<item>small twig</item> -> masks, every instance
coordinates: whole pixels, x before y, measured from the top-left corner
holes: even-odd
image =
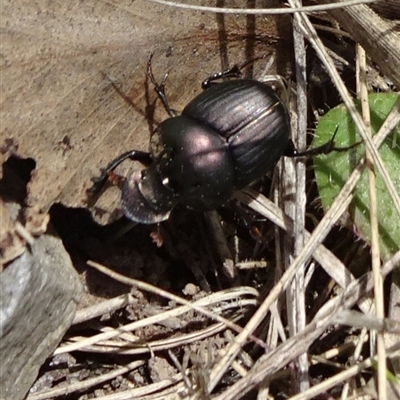
[[[214,400],[226,400],[234,398],[242,397],[251,390],[262,382],[266,376],[272,374],[289,363],[302,352],[304,348],[308,348],[328,326],[332,323],[332,319],[343,310],[351,308],[361,297],[366,295],[373,287],[373,280],[372,273],[367,273],[347,287],[342,294],[328,301],[320,310],[311,322],[306,326],[304,330],[295,336],[290,338],[274,350],[262,356],[248,374],[228,388],[225,392],[215,397]],[[383,267],[381,271],[384,278],[392,271],[400,266],[400,250]],[[342,377],[341,382],[345,379]]]
[[[308,108],[307,81],[306,70],[307,72],[305,38],[301,30],[298,25],[299,21],[297,12],[294,16],[294,24],[293,29],[295,58],[296,62],[297,122],[297,130],[296,147],[301,152],[305,150],[307,137],[307,114]],[[295,201],[294,226],[293,234],[294,240],[294,255],[297,256],[304,246],[305,234],[306,192],[306,164],[304,159],[297,159],[295,165],[296,169],[295,182],[296,186]],[[299,266],[291,286],[292,291],[288,291],[288,310],[292,308],[292,314],[291,319],[293,323],[289,325],[291,336],[303,330],[306,324],[305,275],[305,269],[306,265],[303,264]],[[307,353],[303,353],[297,358],[296,378],[292,387],[297,392],[303,392],[309,388],[309,365]],[[292,8],[301,8],[301,2],[297,0],[288,0]]]
[[[242,328],[238,325],[215,313],[204,307],[211,305],[215,301],[219,302],[226,301],[229,299],[238,298],[245,293],[257,298],[259,294],[256,289],[249,287],[240,287],[214,293],[206,297],[195,302],[191,302],[186,300],[167,291],[142,281],[130,278],[113,271],[102,265],[92,261],[88,261],[88,265],[120,282],[130,286],[138,287],[139,289],[147,291],[156,295],[164,297],[184,306],[169,311],[169,314],[165,315],[164,318],[169,318],[173,316],[179,315],[191,310],[194,310],[212,319],[224,324],[235,332],[241,332]],[[89,338],[85,341],[84,345],[96,344],[99,340],[103,340],[118,336],[122,332],[129,331],[132,325],[138,328],[137,324],[144,321],[138,321],[127,325],[122,330],[116,329],[114,331],[101,334],[95,337]],[[63,346],[57,349],[54,354],[76,350],[84,346],[78,346],[75,344]],[[267,348],[265,343],[251,334],[250,339],[263,348]],[[154,318],[154,322],[160,323],[161,316],[157,315],[152,317],[147,318],[148,322]]]
[[[147,362],[144,360],[140,360],[129,363],[125,366],[116,369],[109,372],[96,377],[87,379],[80,382],[70,383],[66,386],[49,390],[42,392],[32,394],[27,397],[27,400],[43,400],[61,396],[71,395],[71,394],[79,391],[83,391],[95,386],[99,385],[105,382],[109,381],[140,367],[144,365]]]
[[[195,5],[188,4],[164,0],[147,0],[149,1],[168,6],[178,8],[188,9],[193,11],[208,12],[224,14],[233,14],[256,15],[277,15],[282,14],[305,13],[319,12],[324,11],[361,4],[368,4],[376,0],[350,0],[341,2],[340,5],[335,3],[323,5],[307,6],[295,8],[285,8],[253,9],[229,8],[212,7]]]
[[[78,310],[75,315],[72,325],[78,324],[101,316],[107,313],[110,313],[122,308],[133,302],[133,297],[129,294],[123,294],[123,295],[107,300],[105,300],[98,304]]]
[[[371,253],[374,282],[375,311],[378,318],[384,318],[383,280],[380,271],[381,264],[380,255],[377,200],[376,185],[376,178],[375,174],[374,161],[369,150],[366,150],[366,160],[368,176],[370,208],[371,240]],[[371,137],[371,119],[368,98],[368,93],[366,81],[366,54],[364,49],[359,45],[357,46],[358,74],[359,78],[358,89],[359,96],[361,100],[361,104],[363,119],[367,130]],[[379,399],[383,400],[387,398],[386,380],[386,356],[383,333],[379,331],[377,335],[378,371],[378,391]]]

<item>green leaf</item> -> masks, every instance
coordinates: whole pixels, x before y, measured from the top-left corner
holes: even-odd
[[[315,174],[322,205],[325,211],[328,209],[355,167],[365,152],[365,146],[362,144],[352,149],[342,152],[333,152],[327,155],[321,155],[314,157]],[[379,238],[380,242],[382,259],[387,260],[393,254],[400,249],[400,218],[395,209],[392,201],[378,172],[376,172],[376,186],[378,201]],[[340,105],[329,111],[320,121],[316,130],[312,147],[317,147],[329,141],[337,128],[335,140],[335,147],[348,147],[362,139],[344,105]],[[371,236],[368,187],[367,173],[364,171],[354,193],[354,198],[349,209],[349,214],[355,233],[370,243]],[[388,137],[380,148],[379,152],[398,193],[400,193],[400,127],[398,126]],[[377,132],[400,95],[392,93],[370,94],[369,101],[373,135]]]

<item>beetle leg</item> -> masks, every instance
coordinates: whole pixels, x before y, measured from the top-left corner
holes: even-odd
[[[168,77],[168,73],[165,74],[161,84],[160,84],[156,81],[152,70],[152,66],[151,62],[152,60],[153,54],[151,54],[148,61],[147,66],[147,74],[151,82],[154,86],[154,90],[155,90],[165,109],[170,116],[171,117],[175,117],[176,115],[175,111],[170,107],[165,93],[165,83]]]
[[[147,166],[151,164],[153,160],[150,153],[136,150],[132,150],[124,153],[119,156],[113,160],[103,169],[101,169],[101,175],[96,178],[92,178],[93,186],[88,191],[94,194],[101,191],[104,185],[109,178],[109,174],[113,172],[122,162],[128,159],[134,161],[138,161]]]
[[[283,155],[287,157],[295,157],[297,154],[298,153],[292,140],[290,139]]]
[[[311,156],[323,154],[327,154],[337,149],[334,146],[334,139],[333,137],[330,141],[316,148],[311,149],[300,152],[295,148],[294,143],[290,140],[286,149],[284,153],[284,156],[291,157],[296,157]]]
[[[288,157],[293,157],[312,156],[324,154],[328,154],[335,151],[337,152],[346,151],[359,145],[361,141],[354,144],[350,146],[344,147],[335,147],[335,143],[334,141],[339,127],[336,127],[335,131],[330,141],[318,147],[300,152],[295,148],[294,143],[290,140],[286,149],[284,155]]]
[[[229,203],[231,207],[235,212],[238,218],[242,224],[248,231],[251,237],[255,240],[260,244],[266,243],[264,242],[263,236],[260,230],[255,225],[253,220],[252,219],[241,206],[241,205],[236,202],[237,201],[233,201]]]
[[[234,65],[233,67],[227,70],[216,73],[205,79],[202,83],[202,89],[208,89],[213,83],[213,81],[224,78],[240,78],[241,76],[241,71],[240,73],[241,68],[237,65]]]
[[[216,73],[205,79],[202,83],[202,89],[208,89],[214,83],[216,83],[212,81],[218,80],[224,78],[240,78],[242,75],[241,70],[248,66],[252,64],[256,61],[267,57],[267,53],[265,55],[251,59],[239,65],[235,65],[231,68],[227,70]]]

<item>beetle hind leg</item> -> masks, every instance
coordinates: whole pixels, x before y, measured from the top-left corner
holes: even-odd
[[[345,147],[335,147],[335,137],[339,128],[337,126],[331,139],[327,142],[318,147],[310,149],[300,152],[295,148],[294,143],[290,140],[286,149],[284,153],[285,156],[290,157],[316,156],[317,155],[328,154],[332,152],[338,152],[347,151],[357,146],[362,143],[361,141],[349,146]]]

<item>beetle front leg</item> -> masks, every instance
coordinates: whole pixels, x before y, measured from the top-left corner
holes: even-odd
[[[99,193],[108,179],[110,173],[114,171],[122,162],[128,159],[134,161],[138,161],[147,166],[151,164],[153,160],[150,153],[136,150],[132,150],[122,154],[113,160],[103,169],[101,169],[101,175],[96,178],[92,178],[93,186],[88,191],[94,194]]]
[[[157,81],[156,81],[152,70],[152,66],[151,62],[152,60],[153,54],[151,54],[148,61],[147,66],[147,74],[151,82],[154,86],[154,90],[155,90],[165,109],[170,116],[171,117],[175,117],[176,115],[175,111],[170,107],[165,92],[165,83],[167,79],[168,75],[168,73],[164,75],[164,77],[160,85]]]

